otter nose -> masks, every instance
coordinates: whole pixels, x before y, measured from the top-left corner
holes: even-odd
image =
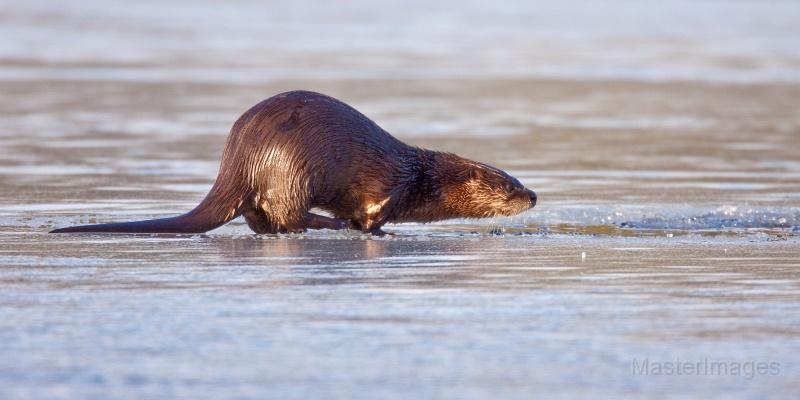
[[[537,196],[535,192],[531,190],[529,190],[528,189],[531,206],[532,207],[534,207],[536,205],[537,201]]]

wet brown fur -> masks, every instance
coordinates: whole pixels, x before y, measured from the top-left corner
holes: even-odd
[[[343,102],[321,94],[307,91],[294,91],[277,95],[259,103],[243,114],[233,125],[223,152],[219,174],[210,192],[195,209],[181,216],[143,221],[80,226],[58,229],[52,232],[189,233],[207,232],[243,214],[251,229],[258,233],[294,232],[322,228],[336,229],[349,228],[380,234],[382,225],[388,222],[427,222],[458,217],[475,218],[515,214],[535,206],[537,196],[504,171],[451,154],[427,150],[407,145],[389,134],[368,118]],[[310,213],[312,207],[330,212],[334,219]]]

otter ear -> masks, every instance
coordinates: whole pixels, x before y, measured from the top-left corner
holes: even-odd
[[[469,168],[468,174],[468,178],[477,180],[483,178],[483,172],[478,168],[477,168],[471,167],[473,168]]]

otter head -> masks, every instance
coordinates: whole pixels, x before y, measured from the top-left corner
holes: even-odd
[[[499,216],[512,216],[534,207],[537,200],[535,192],[524,187],[517,179],[498,169],[484,164],[469,162],[459,174],[444,187],[443,194],[445,206],[454,214],[461,217],[474,218],[481,218]]]

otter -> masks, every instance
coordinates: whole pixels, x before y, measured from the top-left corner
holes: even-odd
[[[534,207],[538,197],[516,179],[499,169],[449,153],[428,150],[408,145],[397,139],[352,107],[332,97],[309,91],[291,91],[268,98],[249,109],[234,123],[226,142],[217,179],[204,199],[196,208],[180,216],[132,222],[77,226],[57,229],[50,233],[202,233],[217,228],[242,214],[251,230],[260,234],[301,232],[307,229],[354,229],[377,235],[386,234],[381,228],[385,223],[406,222],[429,222],[460,217],[477,218],[514,215]],[[312,207],[329,212],[332,217],[311,213]]]

